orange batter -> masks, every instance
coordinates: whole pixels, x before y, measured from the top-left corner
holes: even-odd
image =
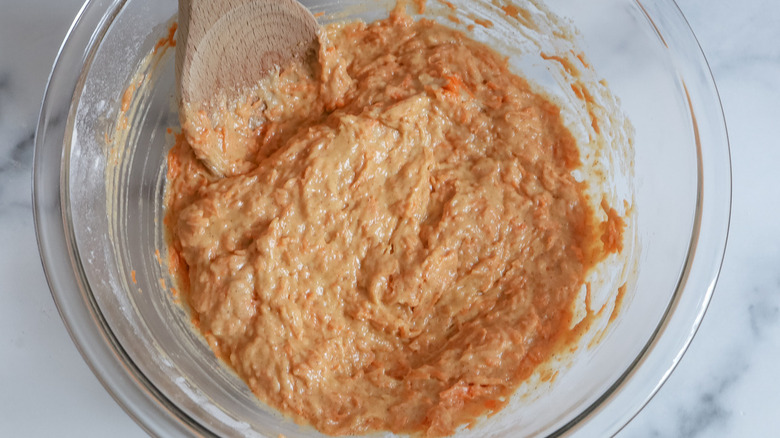
[[[524,80],[508,71],[505,59],[457,31],[396,12],[384,21],[329,26],[322,35],[318,60],[296,64],[267,79],[257,90],[260,99],[239,109],[254,119],[238,123],[239,140],[192,122],[169,154],[167,206],[174,270],[179,273],[181,294],[192,309],[193,319],[218,356],[230,364],[262,401],[327,434],[356,434],[382,430],[440,436],[501,409],[521,382],[571,338],[572,304],[588,270],[609,251],[619,251],[622,227],[618,217],[599,225],[581,184],[570,173],[579,166],[579,153],[573,137],[562,124],[557,106],[532,91]],[[221,157],[221,171],[213,174],[199,159]]]

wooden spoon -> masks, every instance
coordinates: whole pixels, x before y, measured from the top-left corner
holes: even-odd
[[[220,103],[233,102],[242,97],[248,89],[255,85],[276,66],[283,66],[294,58],[305,56],[317,42],[319,27],[313,15],[296,0],[179,0],[179,9],[176,63],[180,109],[180,117],[184,118],[200,111],[211,119],[209,129],[226,125],[226,120],[215,120],[220,116],[215,112]],[[212,151],[201,153],[194,147],[196,154],[216,175],[221,176],[229,172]],[[184,131],[191,125],[182,120]],[[195,123],[201,130],[204,123]]]

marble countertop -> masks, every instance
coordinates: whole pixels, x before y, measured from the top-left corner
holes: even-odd
[[[731,234],[720,280],[702,326],[676,371],[643,411],[617,436],[622,437],[721,437],[776,436],[780,427],[780,382],[777,374],[780,355],[780,173],[776,170],[780,159],[780,45],[780,2],[773,0],[746,0],[738,4],[725,0],[677,0],[706,53],[721,94],[731,140],[733,172],[733,208]],[[145,433],[123,412],[94,377],[69,338],[49,292],[38,255],[31,209],[31,177],[34,131],[44,87],[58,48],[82,0],[31,0],[15,2],[3,0],[0,27],[0,334],[0,418],[0,436],[17,437],[79,436],[84,437],[141,437]]]

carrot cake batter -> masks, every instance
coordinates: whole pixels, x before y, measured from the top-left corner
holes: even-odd
[[[572,302],[582,288],[587,271],[609,251],[618,251],[621,219],[606,238],[581,184],[570,173],[580,165],[577,144],[563,125],[556,105],[532,91],[525,80],[509,72],[505,58],[459,32],[427,20],[415,21],[397,10],[387,19],[370,24],[354,23],[326,27],[315,60],[295,64],[268,78],[257,88],[260,99],[237,109],[232,131],[213,129],[193,114],[169,156],[167,214],[173,264],[195,323],[219,357],[227,362],[262,401],[327,434],[357,434],[385,430],[442,437],[502,408],[522,381],[571,338]]]

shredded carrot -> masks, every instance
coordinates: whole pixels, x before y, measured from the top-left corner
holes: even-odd
[[[579,70],[571,63],[569,59],[556,55],[550,55],[543,52],[540,55],[543,59],[556,61],[561,64],[561,65],[567,72],[573,76],[579,76]]]
[[[129,110],[132,99],[133,94],[135,90],[135,84],[130,84],[125,90],[123,94],[122,99],[121,112],[125,113]]]
[[[486,28],[492,28],[493,26],[493,22],[489,20],[485,19],[474,18],[474,22],[477,24],[482,26]]]
[[[622,251],[623,247],[623,234],[625,227],[625,223],[616,210],[608,205],[606,199],[603,199],[601,203],[601,207],[607,216],[607,220],[602,225],[602,233],[601,240],[603,244],[605,253],[618,253]]]
[[[175,22],[169,27],[168,34],[166,37],[160,39],[156,44],[153,51],[156,54],[159,49],[166,47],[176,47],[176,42],[174,38],[177,27],[177,23]]]
[[[625,283],[619,287],[617,293],[616,298],[615,296],[614,306],[610,315],[609,322],[613,322],[617,317],[622,307],[627,287]]]
[[[590,68],[589,64],[585,61],[584,55],[583,53],[580,53],[576,54],[576,56],[580,61],[583,65],[584,67],[589,68]]]
[[[452,10],[456,10],[456,6],[452,3],[446,0],[438,0],[438,2],[446,6],[450,9]]]
[[[578,83],[574,83],[570,85],[572,90],[579,99],[584,99],[583,91],[582,90]]]
[[[460,89],[463,85],[463,83],[459,76],[455,75],[450,75],[446,77],[447,83],[443,87],[444,89],[453,93],[458,93]]]
[[[589,115],[591,118],[591,122],[592,120],[591,126],[596,134],[600,134],[600,128],[597,117],[596,116],[593,112],[594,111],[589,111]]]
[[[505,13],[506,15],[516,19],[518,18],[519,10],[515,5],[506,5],[501,7],[501,8]]]

